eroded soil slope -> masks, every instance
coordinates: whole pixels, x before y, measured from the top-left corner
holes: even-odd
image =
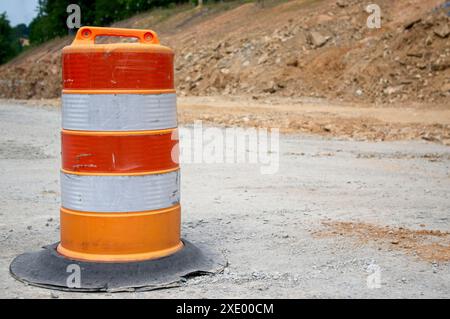
[[[450,100],[450,19],[443,10],[436,9],[445,2],[441,0],[377,1],[382,11],[382,29],[369,29],[366,22],[369,15],[365,10],[368,1],[356,0],[298,0],[286,2],[276,2],[266,1],[264,6],[254,3],[227,3],[201,9],[182,7],[170,12],[162,10],[143,14],[117,24],[122,27],[151,28],[160,33],[163,43],[175,48],[177,56],[175,68],[178,93],[182,95],[246,95],[258,98],[272,95],[295,97],[301,96],[318,97],[362,103],[410,103],[448,105]],[[60,49],[71,42],[71,37],[55,40],[28,52],[0,68],[0,96],[11,98],[52,98],[60,95],[61,85]]]

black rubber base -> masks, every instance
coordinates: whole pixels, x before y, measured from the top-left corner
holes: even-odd
[[[201,275],[220,273],[228,264],[221,254],[215,254],[204,248],[201,250],[188,241],[183,240],[184,248],[172,255],[158,259],[138,262],[114,263],[106,263],[86,262],[69,259],[57,253],[56,249],[57,244],[50,245],[39,251],[20,255],[13,260],[10,266],[10,272],[14,278],[24,283],[44,288],[68,291],[95,292],[145,291],[179,286],[183,282],[189,277]],[[79,269],[80,281],[72,281],[75,268]],[[74,283],[79,285],[72,287]]]

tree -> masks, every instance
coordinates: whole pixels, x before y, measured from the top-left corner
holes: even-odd
[[[95,15],[95,5],[97,1],[87,0],[39,0],[38,9],[38,16],[31,22],[29,27],[30,31],[30,42],[33,44],[38,44],[59,36],[63,36],[68,34],[68,28],[66,24],[67,18],[67,6],[72,3],[77,4],[82,8],[81,17],[81,21],[83,25],[90,24],[93,22]]]
[[[26,24],[22,23],[17,25],[13,28],[14,37],[19,39],[22,38],[28,38],[29,36],[29,29]]]
[[[14,37],[14,33],[7,18],[5,11],[4,13],[0,14],[0,65],[6,62],[12,58],[18,53],[20,49],[20,45],[17,39]]]
[[[76,4],[80,6],[81,10],[81,25],[107,26],[117,21],[125,19],[138,13],[161,7],[167,7],[176,4],[189,2],[189,0],[39,0],[38,9],[38,16],[29,24],[30,34],[29,36],[31,44],[38,44],[59,36],[63,36],[68,34],[68,29],[66,24],[67,18],[67,13],[66,9],[69,4]]]

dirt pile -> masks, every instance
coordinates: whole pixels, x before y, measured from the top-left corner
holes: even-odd
[[[322,223],[327,228],[313,233],[314,237],[353,237],[363,244],[370,244],[378,246],[380,250],[383,249],[400,250],[430,262],[450,262],[450,233],[436,230],[430,230],[424,229],[414,230],[401,227],[397,228],[385,226],[381,226],[364,223],[354,222],[327,222]],[[426,225],[419,225],[423,228]]]
[[[300,0],[280,3],[269,2],[263,7],[254,3],[239,5],[223,11],[206,7],[202,10],[191,9],[172,14],[168,19],[156,19],[150,14],[145,14],[119,24],[125,27],[152,28],[159,32],[164,42],[176,50],[176,80],[178,92],[182,95],[245,95],[257,98],[274,95],[294,97],[303,96],[372,103],[416,102],[446,104],[450,99],[450,18],[436,8],[444,1],[421,0],[401,1],[379,0],[383,20],[381,29],[371,29],[367,27],[366,2],[361,0]],[[71,39],[53,40],[53,42],[0,68],[0,96],[22,98],[55,98],[60,92],[60,49]]]
[[[418,140],[418,139],[450,145],[450,112],[445,108],[429,108],[419,107],[415,108],[397,107],[358,107],[354,104],[337,105],[315,100],[311,101],[279,97],[267,98],[262,101],[241,97],[180,97],[178,101],[179,112],[178,116],[180,123],[187,124],[199,120],[207,124],[223,126],[258,127],[265,128],[270,127],[279,128],[281,133],[311,133],[329,137],[336,137],[357,140],[384,141],[401,140]]]
[[[418,15],[412,10],[404,15],[410,20],[402,21],[397,15],[401,8],[396,8],[392,1],[382,1],[383,27],[379,30],[371,30],[365,25],[368,15],[365,11],[364,1],[339,1],[340,6],[331,1],[323,1],[294,9],[290,3],[271,9],[274,17],[264,16],[265,12],[244,15],[244,7],[235,12],[240,21],[259,21],[265,28],[253,28],[251,24],[246,31],[239,29],[233,32],[225,23],[224,30],[230,30],[230,34],[223,34],[223,41],[213,41],[208,45],[198,45],[199,40],[192,39],[192,46],[184,45],[180,47],[176,67],[178,75],[178,87],[182,94],[250,94],[256,97],[267,95],[324,97],[352,101],[390,103],[399,101],[420,102],[444,102],[450,99],[450,55],[449,18],[441,13],[432,11],[427,7]],[[268,26],[261,21],[275,21]],[[247,12],[253,8],[248,5]],[[200,35],[197,39],[207,37]]]
[[[27,99],[55,98],[59,96],[61,91],[61,80],[62,76],[61,65],[61,49],[66,45],[70,43],[71,39],[67,38],[62,40],[60,39],[54,40],[36,49],[32,49],[6,65],[0,67],[0,97]]]

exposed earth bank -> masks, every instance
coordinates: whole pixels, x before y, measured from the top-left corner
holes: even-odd
[[[450,105],[450,18],[447,14],[448,9],[439,9],[444,0],[376,1],[381,9],[381,29],[371,29],[366,25],[370,14],[366,11],[367,1],[359,0],[296,0],[292,1],[264,1],[265,6],[255,3],[226,2],[198,9],[187,6],[145,13],[114,25],[119,27],[151,28],[159,33],[163,44],[174,48],[176,55],[176,85],[180,95],[242,95],[256,98],[276,96],[325,98],[329,100],[363,103],[394,104],[399,103],[433,105]],[[61,49],[73,39],[67,37],[54,40],[29,51],[7,64],[0,67],[0,98],[53,98],[59,96],[61,91]]]

